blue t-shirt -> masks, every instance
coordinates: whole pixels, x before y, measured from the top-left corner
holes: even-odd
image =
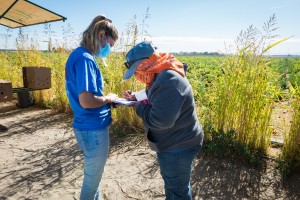
[[[96,108],[84,108],[80,105],[79,100],[79,94],[84,91],[94,93],[95,96],[103,96],[103,90],[104,88],[102,75],[99,68],[92,55],[84,48],[78,46],[70,55],[67,61],[65,70],[66,86],[66,92],[72,109],[74,114],[73,128],[80,130],[97,130],[105,128],[111,124],[111,115],[110,106],[107,104],[103,106]]]

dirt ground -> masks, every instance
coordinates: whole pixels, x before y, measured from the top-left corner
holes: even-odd
[[[41,109],[35,106],[21,110],[15,106],[15,102],[10,103],[0,103],[0,158],[0,200],[10,199],[15,200],[23,199],[28,200],[44,199],[48,200],[69,200],[79,199],[80,188],[82,180],[82,171],[83,166],[81,154],[78,148],[70,126],[72,116],[55,112],[51,110]],[[262,168],[252,168],[240,162],[216,158],[204,154],[194,162],[193,173],[191,182],[195,199],[296,199],[300,199],[300,174],[296,174],[287,179],[282,179],[276,168],[276,162],[272,159],[265,159]],[[138,144],[130,142],[130,138],[119,138],[112,132],[111,137],[111,150],[102,181],[102,199],[109,200],[136,199],[141,200],[164,199],[163,184],[159,172],[159,168],[156,162],[154,152],[150,151],[146,143],[142,142]]]

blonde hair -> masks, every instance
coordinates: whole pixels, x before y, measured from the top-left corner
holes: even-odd
[[[87,49],[91,54],[95,54],[98,50],[99,49],[100,41],[99,35],[102,34],[109,36],[115,41],[118,39],[118,32],[114,25],[113,25],[111,20],[102,15],[100,15],[95,17],[88,27],[83,33],[81,43],[80,41],[80,46],[81,46]]]

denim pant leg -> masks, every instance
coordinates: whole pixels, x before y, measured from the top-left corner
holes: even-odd
[[[160,167],[161,175],[164,181],[165,187],[165,192],[166,200],[192,200],[192,193],[190,185],[190,181],[192,168],[192,163],[197,154],[201,148],[201,144],[194,147],[187,150],[182,151],[178,152],[167,152],[157,153],[157,159]]]
[[[80,200],[96,200],[100,199],[99,186],[104,169],[105,164],[108,156],[109,146],[109,128],[95,131],[82,131],[74,130],[75,134],[79,147],[83,151],[84,161],[84,175],[83,182],[80,195]]]

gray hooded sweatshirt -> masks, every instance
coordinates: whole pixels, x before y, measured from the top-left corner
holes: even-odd
[[[182,76],[174,70],[163,70],[161,73],[157,74],[154,80],[146,92],[148,97],[149,104],[140,103],[136,110],[138,116],[142,119],[150,148],[157,152],[173,152],[185,150],[193,147],[196,145],[202,145],[204,133],[202,127],[197,118],[195,110],[195,103],[192,88],[187,78]]]

